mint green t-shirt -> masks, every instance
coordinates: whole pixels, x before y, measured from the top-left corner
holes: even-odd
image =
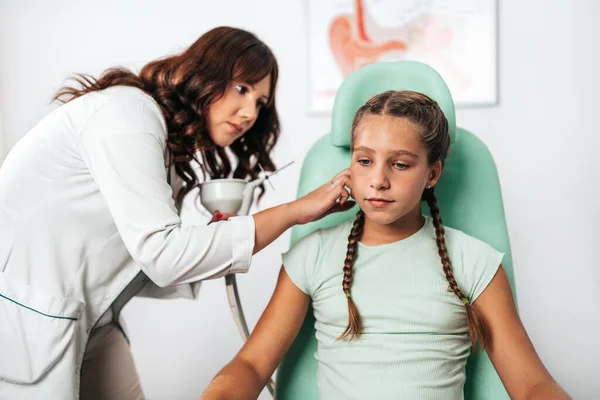
[[[347,339],[337,340],[347,326],[348,318],[347,300],[342,290],[343,267],[352,221],[327,229],[315,231],[302,239],[283,255],[283,263],[287,273],[296,286],[311,297],[316,320],[315,325],[318,348],[315,356],[318,361],[317,379],[319,398],[323,400],[366,400],[371,399],[458,400],[463,399],[466,360],[470,353],[470,343],[465,306],[449,288],[437,250],[435,230],[431,218],[426,217],[424,226],[417,232],[404,240],[377,246],[368,246],[358,243],[351,293],[362,318],[364,329],[359,339],[351,342]],[[498,270],[503,254],[483,242],[460,231],[445,227],[447,246],[455,277],[463,293],[473,302],[483,292]]]

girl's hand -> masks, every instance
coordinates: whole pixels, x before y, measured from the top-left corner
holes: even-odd
[[[325,184],[304,196],[290,203],[297,224],[303,224],[318,220],[332,213],[346,211],[353,207],[357,203],[352,200],[348,200],[352,193],[346,187],[352,189],[352,183],[349,169],[344,169]]]

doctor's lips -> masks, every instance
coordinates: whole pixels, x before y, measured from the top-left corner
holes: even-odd
[[[228,124],[234,131],[241,132],[243,131],[243,127],[240,125],[229,122],[227,122]]]

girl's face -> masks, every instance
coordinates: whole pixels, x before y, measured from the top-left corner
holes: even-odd
[[[420,202],[423,191],[429,185],[433,186],[438,180],[442,167],[439,161],[432,166],[428,165],[427,153],[419,139],[420,127],[407,119],[383,116],[366,115],[355,131],[354,145],[350,170],[353,184],[352,195],[369,220],[380,225],[392,224],[411,212],[420,213]]]
[[[254,124],[262,107],[267,103],[270,90],[270,81],[271,79],[270,74],[254,85],[242,82],[234,81],[230,82],[222,97],[214,102],[208,107],[207,118],[209,135],[215,144],[220,147],[226,147],[245,134]]]

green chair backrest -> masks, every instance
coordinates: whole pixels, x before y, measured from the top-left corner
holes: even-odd
[[[452,144],[441,179],[435,187],[444,225],[459,229],[490,244],[498,250],[506,253],[503,263],[515,294],[512,261],[498,175],[494,161],[486,146],[470,132],[456,127],[454,105],[447,86],[439,74],[424,63],[407,61],[372,64],[362,67],[347,77],[337,92],[332,117],[332,132],[321,137],[309,151],[303,163],[298,192],[298,198],[321,185],[342,169],[350,166],[350,135],[352,120],[356,111],[373,95],[388,90],[411,90],[426,94],[438,102],[449,122]],[[299,334],[277,370],[275,400],[314,400],[318,399],[316,376],[317,362],[314,356],[317,350],[314,325],[314,315],[310,309]],[[466,400],[497,400],[509,398],[485,351],[478,351],[475,355],[471,355],[467,363],[467,377],[464,390]],[[354,218],[357,208],[343,213],[334,214],[313,223],[294,227],[292,231],[292,244],[316,229],[331,227]],[[426,215],[429,209],[426,205],[423,210]]]

